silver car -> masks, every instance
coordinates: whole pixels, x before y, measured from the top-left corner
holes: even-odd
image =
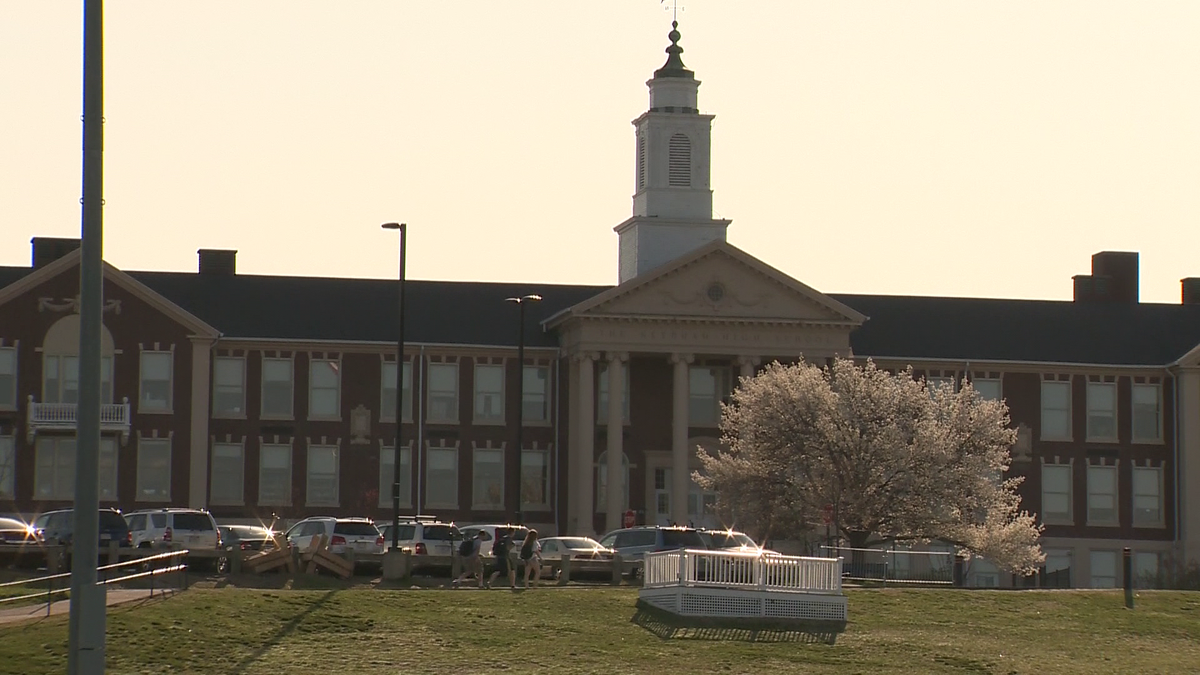
[[[357,562],[381,564],[381,558],[384,548],[384,538],[370,519],[360,518],[311,517],[300,521],[287,530],[285,537],[290,544],[301,550],[311,546],[315,538],[325,535],[329,551],[339,555],[354,554]]]

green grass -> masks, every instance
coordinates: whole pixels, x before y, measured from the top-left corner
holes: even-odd
[[[757,672],[770,673],[1200,673],[1200,593],[1140,592],[1135,611],[1124,610],[1121,592],[1061,591],[849,590],[850,624],[833,645],[805,642],[803,634],[763,632],[753,637],[740,631],[683,631],[668,639],[634,622],[637,591],[629,588],[553,588],[517,593],[502,591],[387,590],[347,586],[318,579],[303,589],[196,588],[166,599],[109,609],[107,649],[109,673],[319,673],[323,675],[413,672],[657,673]],[[0,628],[0,673],[61,673],[65,671],[67,620],[63,617]]]

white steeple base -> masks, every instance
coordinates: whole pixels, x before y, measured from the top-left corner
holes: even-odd
[[[619,283],[623,283],[716,240],[726,241],[726,230],[731,221],[714,219],[703,221],[656,217],[634,216],[614,228],[619,236]]]

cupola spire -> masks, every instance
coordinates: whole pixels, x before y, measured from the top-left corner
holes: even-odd
[[[678,77],[694,79],[694,73],[686,68],[680,56],[684,50],[678,43],[681,35],[677,29],[678,21],[672,21],[672,29],[668,35],[671,43],[665,50],[668,55],[666,63],[654,73],[654,78],[671,77]]]

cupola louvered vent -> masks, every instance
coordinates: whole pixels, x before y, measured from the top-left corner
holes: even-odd
[[[646,183],[646,137],[642,134],[638,134],[637,141],[637,190],[645,189]]]
[[[670,137],[668,152],[668,186],[673,187],[691,187],[691,143],[689,138],[680,132]]]

